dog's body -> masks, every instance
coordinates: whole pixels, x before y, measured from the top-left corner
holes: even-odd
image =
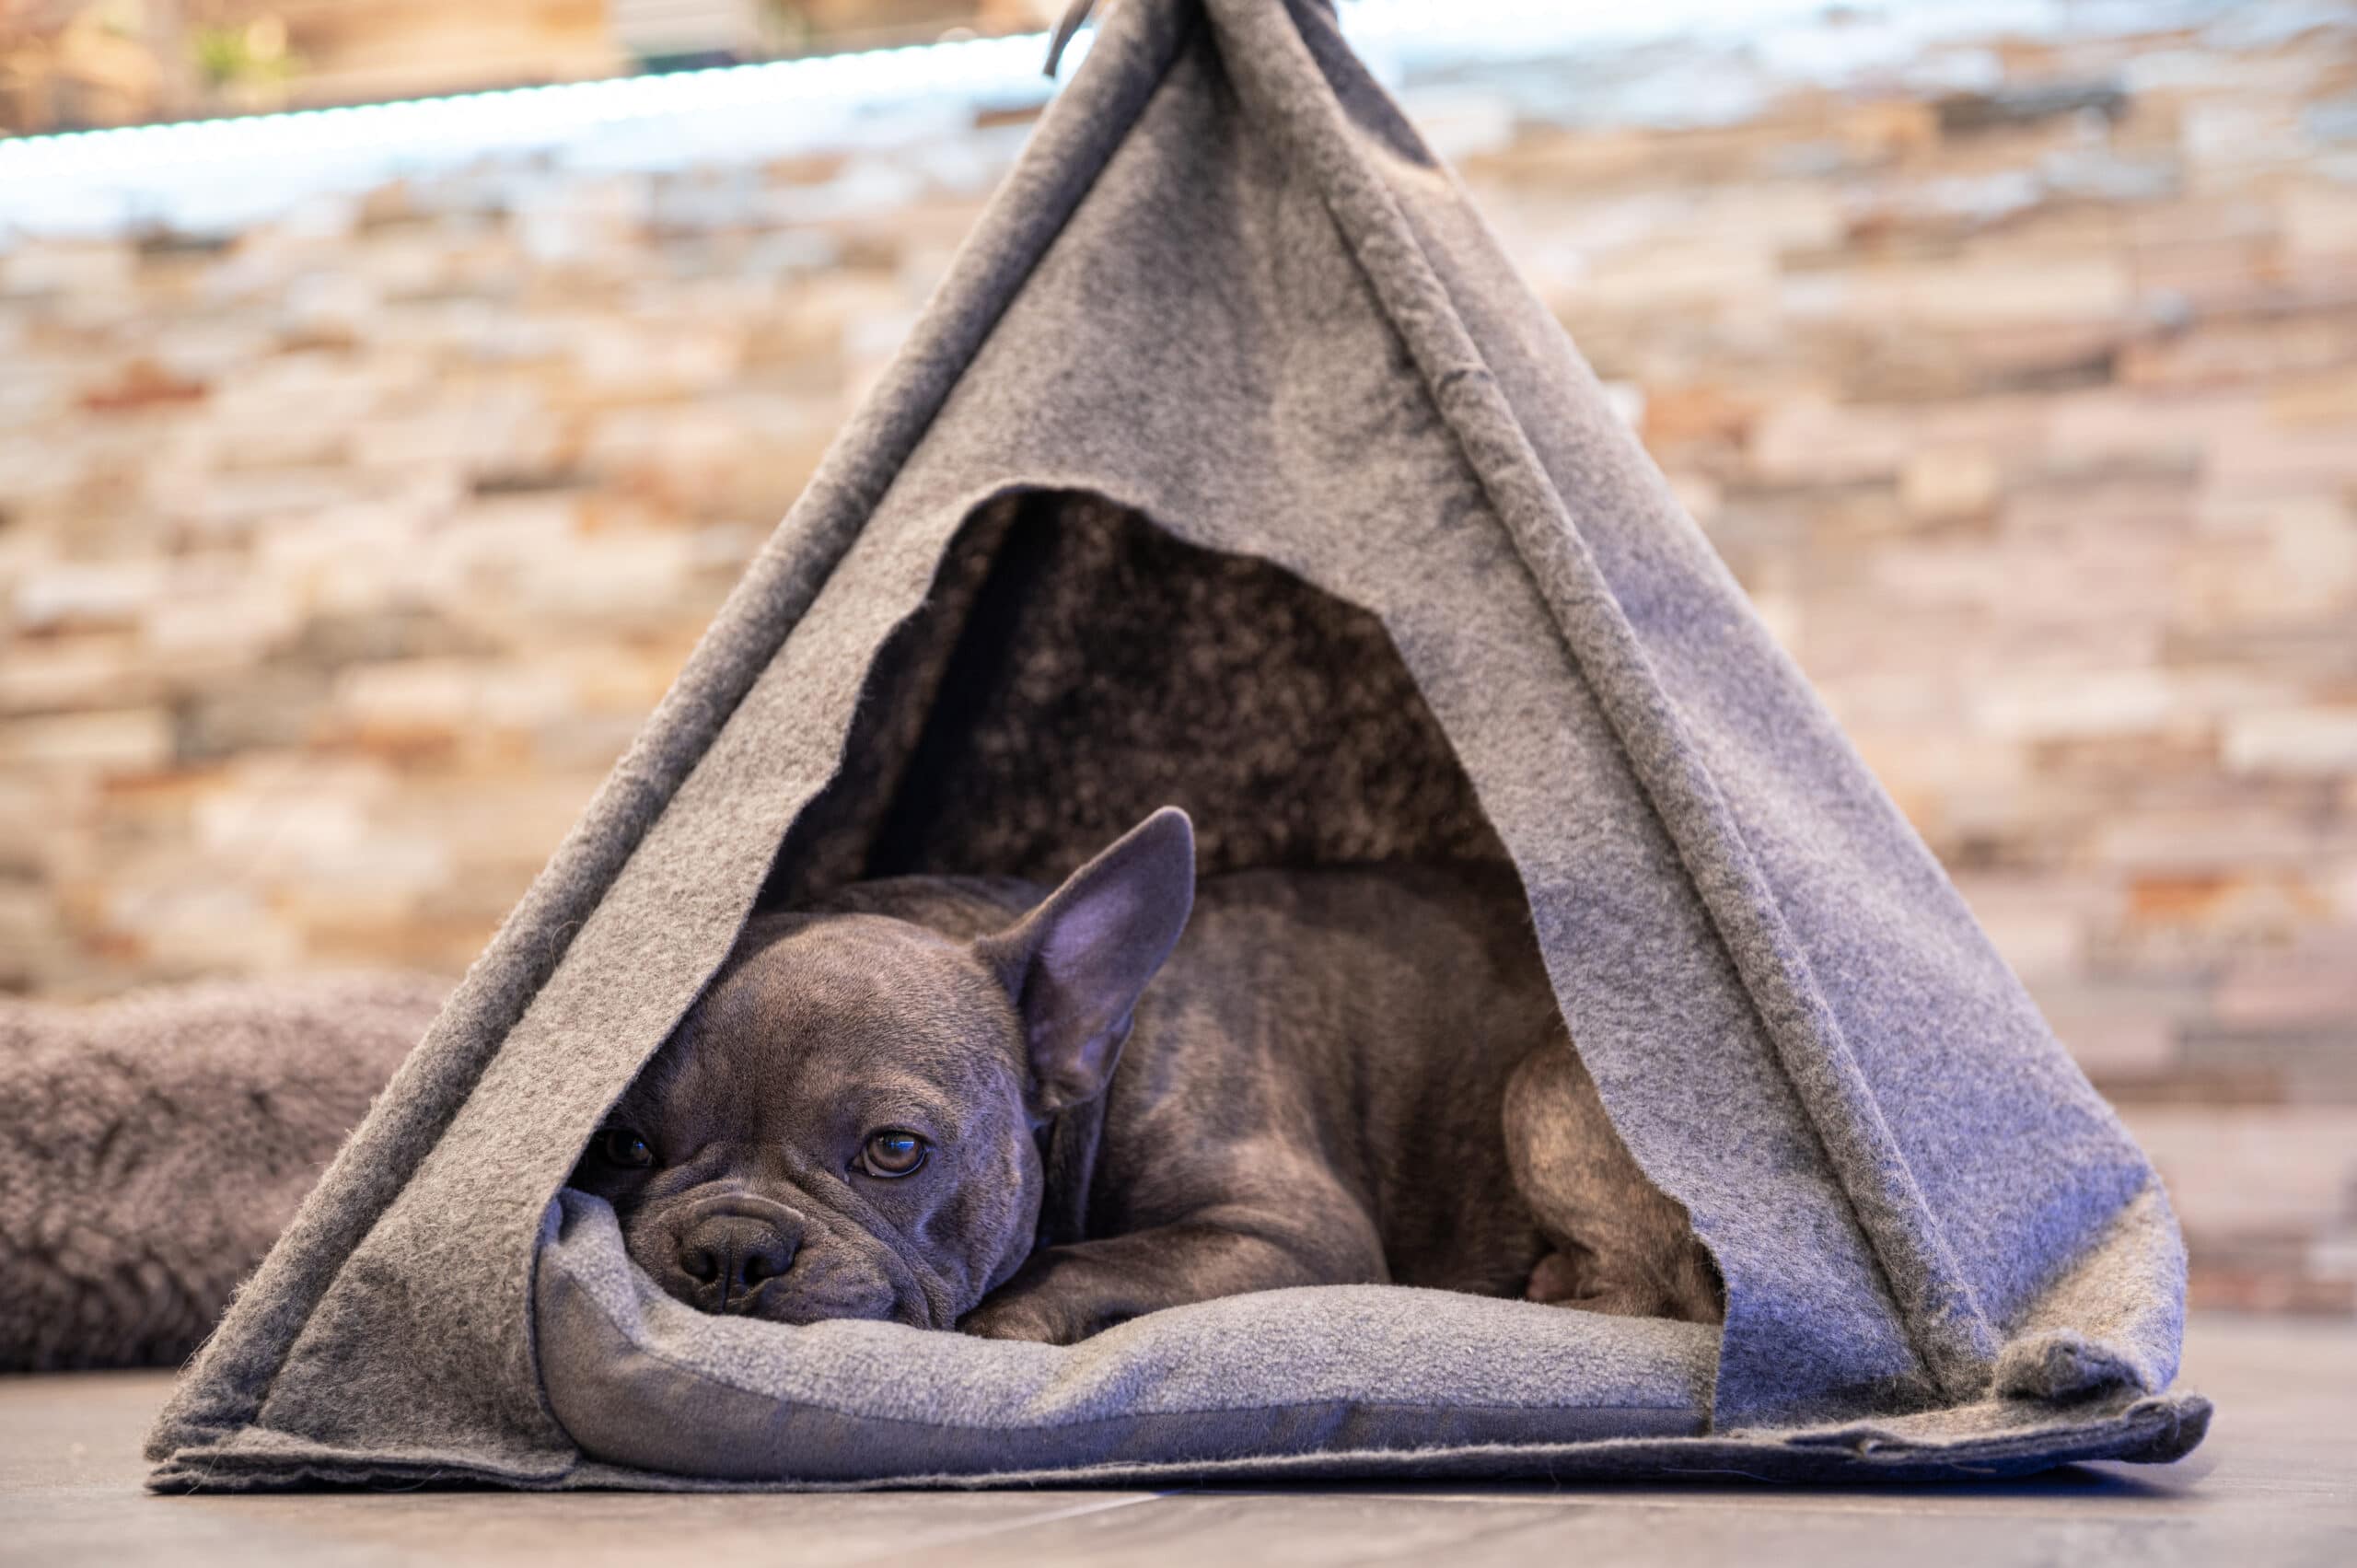
[[[1293,1284],[1387,1282],[1563,1302],[1605,1311],[1713,1320],[1720,1312],[1716,1275],[1678,1206],[1648,1183],[1614,1132],[1563,1029],[1516,891],[1505,872],[1422,868],[1237,873],[1193,889],[1191,838],[1180,815],[1154,817],[1046,899],[1027,884],[926,877],[858,885],[816,911],[757,921],[697,1011],[624,1100],[575,1180],[616,1200],[633,1256],[674,1293],[702,1307],[797,1321],[852,1315],[1065,1343],[1157,1307]]]

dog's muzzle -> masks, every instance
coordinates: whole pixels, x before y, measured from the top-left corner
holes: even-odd
[[[764,1287],[791,1271],[812,1230],[806,1216],[776,1202],[749,1193],[727,1193],[699,1201],[681,1217],[676,1228],[676,1265],[680,1283],[693,1304],[714,1313],[751,1313]]]

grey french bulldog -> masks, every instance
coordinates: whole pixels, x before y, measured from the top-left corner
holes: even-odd
[[[672,1295],[702,1309],[793,1323],[864,1317],[1003,1338],[1068,1343],[1155,1309],[1244,1292],[1302,1284],[1386,1282],[1533,1299],[1611,1313],[1717,1321],[1722,1286],[1682,1208],[1646,1179],[1614,1131],[1567,1037],[1510,873],[1429,867],[1240,872],[1196,882],[1192,830],[1182,812],[1161,809],[1047,894],[1018,881],[924,877],[859,883],[809,910],[756,918],[699,1004],[612,1111],[573,1179],[615,1203],[631,1257]]]

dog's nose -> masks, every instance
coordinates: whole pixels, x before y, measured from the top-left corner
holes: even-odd
[[[749,1296],[761,1283],[788,1272],[799,1249],[799,1237],[771,1222],[741,1214],[721,1214],[700,1220],[682,1237],[679,1257],[679,1267],[692,1281],[719,1297],[720,1311]]]

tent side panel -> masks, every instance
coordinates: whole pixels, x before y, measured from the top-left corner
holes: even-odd
[[[1937,866],[1773,641],[1634,440],[1611,416],[1585,365],[1505,261],[1453,180],[1431,159],[1317,10],[1295,6],[1298,34],[1249,0],[1213,0],[1212,9],[1269,119],[1289,124],[1298,152],[1324,179],[1329,201],[1531,562],[1702,895],[1907,1312],[1912,1336],[1951,1398],[1986,1388],[2000,1339],[2152,1179],[2148,1165],[2060,1048]],[[2168,1295],[2165,1274],[2148,1274],[2138,1287]],[[1731,1346],[1722,1399],[1737,1375]]]
[[[838,437],[809,487],[737,587],[654,716],[310,1197],[180,1380],[147,1442],[149,1458],[217,1440],[257,1417],[290,1350],[354,1251],[408,1185],[644,836],[802,615],[988,335],[1156,88],[1195,19],[1191,6],[1139,4],[1107,20],[1086,68],[1053,105],[876,391]]]

